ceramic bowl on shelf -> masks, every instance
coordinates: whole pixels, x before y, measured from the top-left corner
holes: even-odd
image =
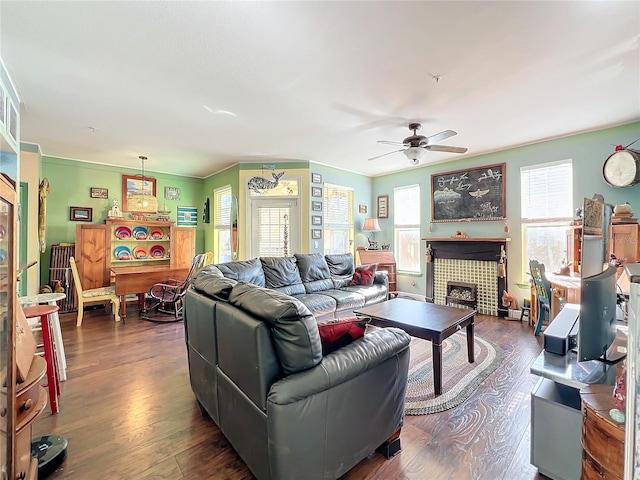
[[[163,246],[159,245],[155,245],[150,248],[149,252],[151,257],[154,258],[163,258],[165,255],[165,250]]]
[[[139,226],[134,228],[132,232],[133,236],[136,240],[146,240],[148,237],[148,231],[146,227]]]
[[[160,228],[155,227],[149,230],[149,239],[156,240],[160,240],[163,238],[164,234],[162,229]]]
[[[117,259],[122,260],[130,260],[131,258],[131,251],[128,247],[124,246],[118,246],[114,251],[114,255]]]
[[[133,249],[133,254],[134,258],[139,259],[146,259],[148,255],[147,251],[144,247],[140,246],[138,246]]]
[[[115,229],[115,237],[121,240],[127,239],[132,237],[132,232],[130,228],[125,226],[121,226]]]

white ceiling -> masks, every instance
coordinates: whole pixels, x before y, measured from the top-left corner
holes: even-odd
[[[468,147],[466,155],[428,152],[421,164],[442,162],[640,120],[640,1],[502,2],[96,2],[17,2],[2,0],[0,7],[0,53],[22,99],[22,141],[39,144],[45,155],[139,168],[138,155],[147,155],[146,170],[199,177],[207,176],[237,162],[313,161],[372,176],[411,168],[401,152],[368,162],[368,158],[396,149],[377,140],[401,141],[410,134],[406,124],[415,119],[423,123],[421,134],[428,136],[449,128],[459,133],[441,144]]]

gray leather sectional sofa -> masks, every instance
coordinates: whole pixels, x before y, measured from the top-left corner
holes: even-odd
[[[317,253],[315,254],[296,254],[290,257],[263,257],[245,261],[231,262],[215,265],[225,277],[240,281],[245,281],[262,287],[266,287],[296,297],[317,317],[356,309],[368,305],[385,301],[388,297],[388,280],[386,271],[377,272],[372,286],[349,286],[355,270],[353,254],[324,255]]]
[[[401,330],[392,328],[378,329],[323,357],[316,319],[299,297],[222,276],[218,267],[205,267],[196,275],[186,296],[184,318],[191,385],[201,410],[212,418],[253,473],[260,480],[296,480],[337,479],[394,435],[402,425],[409,358],[409,336]],[[215,445],[211,444],[211,455],[215,455]]]

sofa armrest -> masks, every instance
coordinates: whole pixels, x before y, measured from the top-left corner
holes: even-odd
[[[338,350],[324,357],[318,365],[310,369],[290,375],[274,383],[269,392],[267,401],[274,404],[283,405],[296,402],[300,400],[330,389],[350,380],[382,363],[389,358],[409,348],[410,336],[402,330],[395,328],[385,328],[366,333],[365,336]]]

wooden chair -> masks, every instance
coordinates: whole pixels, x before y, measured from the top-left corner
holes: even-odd
[[[191,267],[185,280],[168,279],[162,283],[154,284],[151,288],[145,301],[145,314],[141,317],[145,320],[156,321],[178,321],[183,319],[183,298],[187,291],[191,283],[192,278],[196,271],[202,267],[207,254],[198,254],[193,258]],[[165,315],[148,315],[155,312]]]
[[[529,264],[530,272],[535,287],[538,310],[538,317],[536,321],[534,334],[538,336],[542,330],[545,319],[548,324],[551,320],[551,288],[550,283],[546,278],[544,265],[535,260],[530,260]]]
[[[112,304],[112,311],[115,317],[116,322],[120,321],[119,311],[120,305],[119,297],[115,293],[115,287],[111,286],[98,288],[83,291],[74,257],[70,257],[70,264],[73,276],[78,301],[78,305],[76,326],[80,327],[82,323],[84,303],[89,303],[110,301]]]

